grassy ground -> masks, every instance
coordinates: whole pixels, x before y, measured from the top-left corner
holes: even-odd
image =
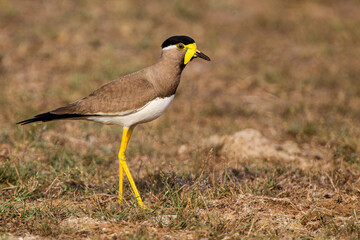
[[[54,238],[127,239],[234,239],[238,238],[309,239],[360,239],[360,154],[360,14],[360,3],[356,1],[260,1],[240,0],[212,1],[137,1],[137,5],[131,1],[0,1],[0,187],[1,191],[0,220],[0,238],[11,239],[20,236],[32,239]],[[185,70],[175,101],[161,118],[136,128],[127,153],[130,168],[144,200],[154,211],[138,209],[126,181],[125,203],[117,203],[117,154],[121,137],[121,128],[114,126],[107,126],[86,122],[65,121],[21,127],[16,122],[76,100],[112,79],[154,63],[160,54],[160,45],[165,38],[177,34],[186,34],[196,39],[199,48],[213,59],[211,63],[195,59]],[[229,135],[246,128],[256,129],[273,143],[290,142],[300,147],[306,165],[275,158],[252,158],[232,159],[218,149],[202,147],[200,143],[214,134],[221,136]],[[192,150],[183,154],[180,146]]]

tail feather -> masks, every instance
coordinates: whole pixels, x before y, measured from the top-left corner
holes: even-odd
[[[66,119],[77,118],[81,118],[89,116],[93,116],[92,115],[74,114],[55,114],[50,112],[46,112],[48,113],[45,113],[37,115],[33,118],[28,119],[17,123],[15,124],[25,125],[31,123],[40,121],[45,122],[51,121],[53,120]]]

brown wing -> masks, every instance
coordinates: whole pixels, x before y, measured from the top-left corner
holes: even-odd
[[[57,114],[79,114],[83,115],[106,114],[108,113],[113,114],[120,114],[120,115],[135,111],[145,105],[150,101],[156,98],[156,93],[152,84],[143,76],[137,76],[140,74],[133,74],[113,81],[99,88],[87,97],[60,108],[50,111],[50,113]]]

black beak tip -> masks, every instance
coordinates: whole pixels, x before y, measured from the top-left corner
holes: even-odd
[[[196,55],[196,56],[208,61],[212,61],[211,60],[208,56],[201,52],[197,52]]]
[[[210,57],[208,57],[208,56],[204,54],[204,55],[203,59],[207,61],[211,61]]]

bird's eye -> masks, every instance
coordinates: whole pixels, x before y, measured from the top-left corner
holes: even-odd
[[[178,50],[183,50],[185,47],[183,43],[178,43],[176,46]]]

